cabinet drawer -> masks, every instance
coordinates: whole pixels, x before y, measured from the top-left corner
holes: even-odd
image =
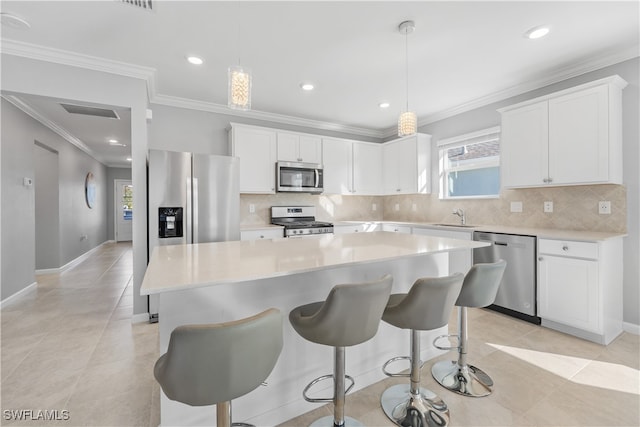
[[[598,259],[598,244],[591,242],[583,242],[559,240],[539,239],[539,254],[546,254],[589,259]]]
[[[272,228],[268,229],[243,230],[241,230],[241,240],[250,240],[267,239],[282,238],[284,237],[284,233],[282,228]]]

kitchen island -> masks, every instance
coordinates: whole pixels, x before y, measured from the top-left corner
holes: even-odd
[[[279,308],[285,317],[283,352],[266,385],[233,401],[234,421],[244,421],[259,425],[274,425],[318,407],[303,400],[301,393],[305,385],[314,378],[332,371],[332,349],[305,341],[294,332],[286,319],[290,310],[300,305],[325,299],[333,285],[376,279],[388,273],[394,277],[393,292],[406,292],[418,277],[448,275],[448,252],[467,250],[487,245],[481,242],[385,232],[323,235],[317,238],[240,241],[157,247],[152,254],[141,290],[142,295],[160,294],[160,354],[166,352],[171,331],[179,325],[223,322],[249,316],[271,307]],[[409,347],[409,333],[381,322],[378,334],[371,341],[347,349],[347,373],[355,377],[357,390],[385,378],[380,367],[389,358],[405,354]],[[190,407],[168,399],[161,394],[161,425],[215,425],[215,407]],[[431,345],[432,338],[446,332],[446,327],[424,333],[422,359],[427,360],[439,354]],[[326,394],[331,394],[331,384],[327,384]]]

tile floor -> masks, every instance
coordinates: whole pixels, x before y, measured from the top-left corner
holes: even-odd
[[[104,245],[83,263],[61,274],[38,276],[38,289],[1,310],[1,425],[126,426],[157,426],[159,422],[159,388],[152,375],[152,367],[158,356],[158,326],[145,323],[132,325],[131,246],[125,243],[110,243]],[[422,384],[440,394],[451,409],[451,426],[640,426],[640,338],[625,332],[606,347],[513,319],[488,310],[470,310],[470,360],[491,374],[496,384],[494,394],[484,398],[466,398],[450,392],[436,385],[430,374],[431,360],[424,364]],[[403,381],[394,377],[347,396],[347,414],[359,419],[369,426],[391,426],[379,406],[379,397],[384,388]],[[8,419],[6,411],[19,409],[68,411],[69,420],[51,421],[19,421]],[[327,405],[287,422],[281,426],[305,426],[318,417],[330,414],[331,406]],[[456,329],[454,315],[450,324],[452,332]],[[451,353],[435,360],[452,358]]]

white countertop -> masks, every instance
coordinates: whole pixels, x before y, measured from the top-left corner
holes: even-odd
[[[266,230],[264,229],[283,229],[284,227],[279,225],[269,224],[250,224],[248,225],[241,225],[240,228],[241,231]]]
[[[214,285],[256,280],[343,266],[475,248],[488,245],[480,242],[388,232],[373,232],[338,235],[328,234],[318,238],[298,239],[266,239],[247,241],[238,241],[185,245],[159,246],[154,249],[141,287],[141,294],[146,295]]]
[[[395,224],[416,227],[420,227],[444,229],[449,229],[457,231],[466,231],[471,232],[475,231],[534,236],[534,237],[560,240],[564,239],[569,240],[594,242],[623,237],[627,235],[626,233],[571,230],[552,229],[512,226],[490,225],[483,225],[473,224],[462,227],[452,223],[445,226],[439,225],[439,223],[427,222],[380,221],[341,221],[333,223],[335,225],[348,225],[364,223],[386,224]]]

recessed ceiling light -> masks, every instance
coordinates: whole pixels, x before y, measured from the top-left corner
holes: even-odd
[[[524,35],[526,38],[533,39],[537,39],[546,36],[549,32],[550,31],[548,27],[544,26],[538,26],[528,30]]]
[[[125,159],[130,162],[133,160],[131,159],[133,158],[129,157]]]
[[[187,56],[187,61],[192,64],[197,65],[202,65],[204,61],[203,60],[202,58],[195,56]]]
[[[390,103],[388,102],[383,102],[379,103],[379,108],[385,109],[389,107],[390,105]]]
[[[310,83],[301,83],[300,86],[304,91],[310,91],[314,89],[314,85]]]

